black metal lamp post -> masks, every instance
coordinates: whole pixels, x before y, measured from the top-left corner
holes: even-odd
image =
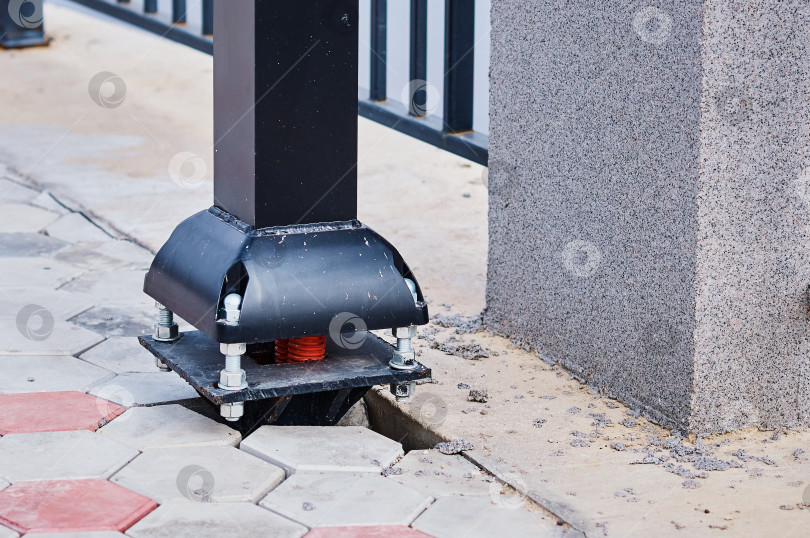
[[[45,45],[51,40],[44,35],[44,27],[43,0],[0,0],[0,47],[9,49]]]
[[[144,291],[164,307],[164,316],[154,338],[141,339],[163,365],[176,371],[219,407],[228,420],[239,420],[244,402],[259,402],[243,412],[253,423],[272,409],[270,420],[331,424],[372,385],[390,383],[399,396],[409,396],[413,380],[430,376],[430,371],[415,361],[410,344],[417,325],[428,323],[427,307],[415,278],[395,248],[378,234],[356,220],[358,69],[358,0],[310,0],[295,2],[263,0],[217,0],[214,7],[215,153],[214,206],[182,222],[156,257],[146,277]],[[280,362],[277,342],[311,351],[311,343],[327,334],[325,360]],[[172,311],[196,327],[199,331],[182,335],[168,329],[171,324]],[[398,343],[397,350],[365,330],[394,328]],[[307,395],[298,406],[285,407],[295,395]]]

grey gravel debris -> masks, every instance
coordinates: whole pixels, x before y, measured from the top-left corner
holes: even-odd
[[[482,403],[486,403],[488,400],[488,394],[486,390],[470,389],[468,396],[468,401]]]
[[[455,439],[451,441],[440,443],[433,447],[436,450],[448,455],[458,454],[464,451],[475,449],[471,443],[467,442],[463,439]]]

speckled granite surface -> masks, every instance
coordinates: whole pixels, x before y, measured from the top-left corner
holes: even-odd
[[[487,324],[494,330],[524,339],[548,360],[556,360],[603,391],[645,409],[656,421],[694,431],[719,431],[752,425],[775,427],[810,423],[806,410],[810,399],[807,288],[810,283],[810,169],[810,85],[810,4],[799,1],[682,2],[493,0],[490,159],[490,240]]]

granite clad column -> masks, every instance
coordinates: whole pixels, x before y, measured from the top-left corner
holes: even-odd
[[[547,361],[557,361],[604,392],[646,410],[652,419],[689,431],[721,431],[750,426],[780,427],[810,424],[810,298],[810,37],[810,4],[804,1],[609,1],[493,0],[492,17],[490,172],[490,243],[487,324],[497,331],[525,339]]]

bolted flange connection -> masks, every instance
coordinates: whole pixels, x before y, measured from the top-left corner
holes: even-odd
[[[246,350],[246,343],[228,344],[220,343],[220,352],[225,355],[226,363],[225,369],[220,371],[219,388],[232,391],[247,388],[246,373],[241,367],[241,359]],[[237,325],[240,319],[242,298],[239,294],[233,293],[226,296],[223,301],[224,321],[229,324]],[[237,402],[220,405],[220,415],[229,421],[236,421],[244,415],[244,402]]]
[[[246,343],[238,344],[220,344],[220,352],[226,356],[226,368],[220,371],[220,377],[219,388],[226,390],[240,390],[247,387],[245,370],[241,369],[241,358],[246,350]]]
[[[179,339],[179,331],[178,326],[173,319],[173,312],[161,304],[157,302],[154,304],[159,311],[159,317],[158,321],[154,326],[153,340],[161,342],[172,342]]]
[[[390,386],[391,393],[393,394],[398,402],[406,400],[412,397],[415,391],[415,384],[412,380],[408,382],[400,383],[392,383]]]
[[[412,347],[411,339],[415,337],[417,330],[415,326],[399,328],[393,329],[393,334],[397,339],[397,346],[393,353],[393,357],[389,363],[390,368],[401,370],[411,370],[416,368],[417,364],[415,360],[415,354]]]

